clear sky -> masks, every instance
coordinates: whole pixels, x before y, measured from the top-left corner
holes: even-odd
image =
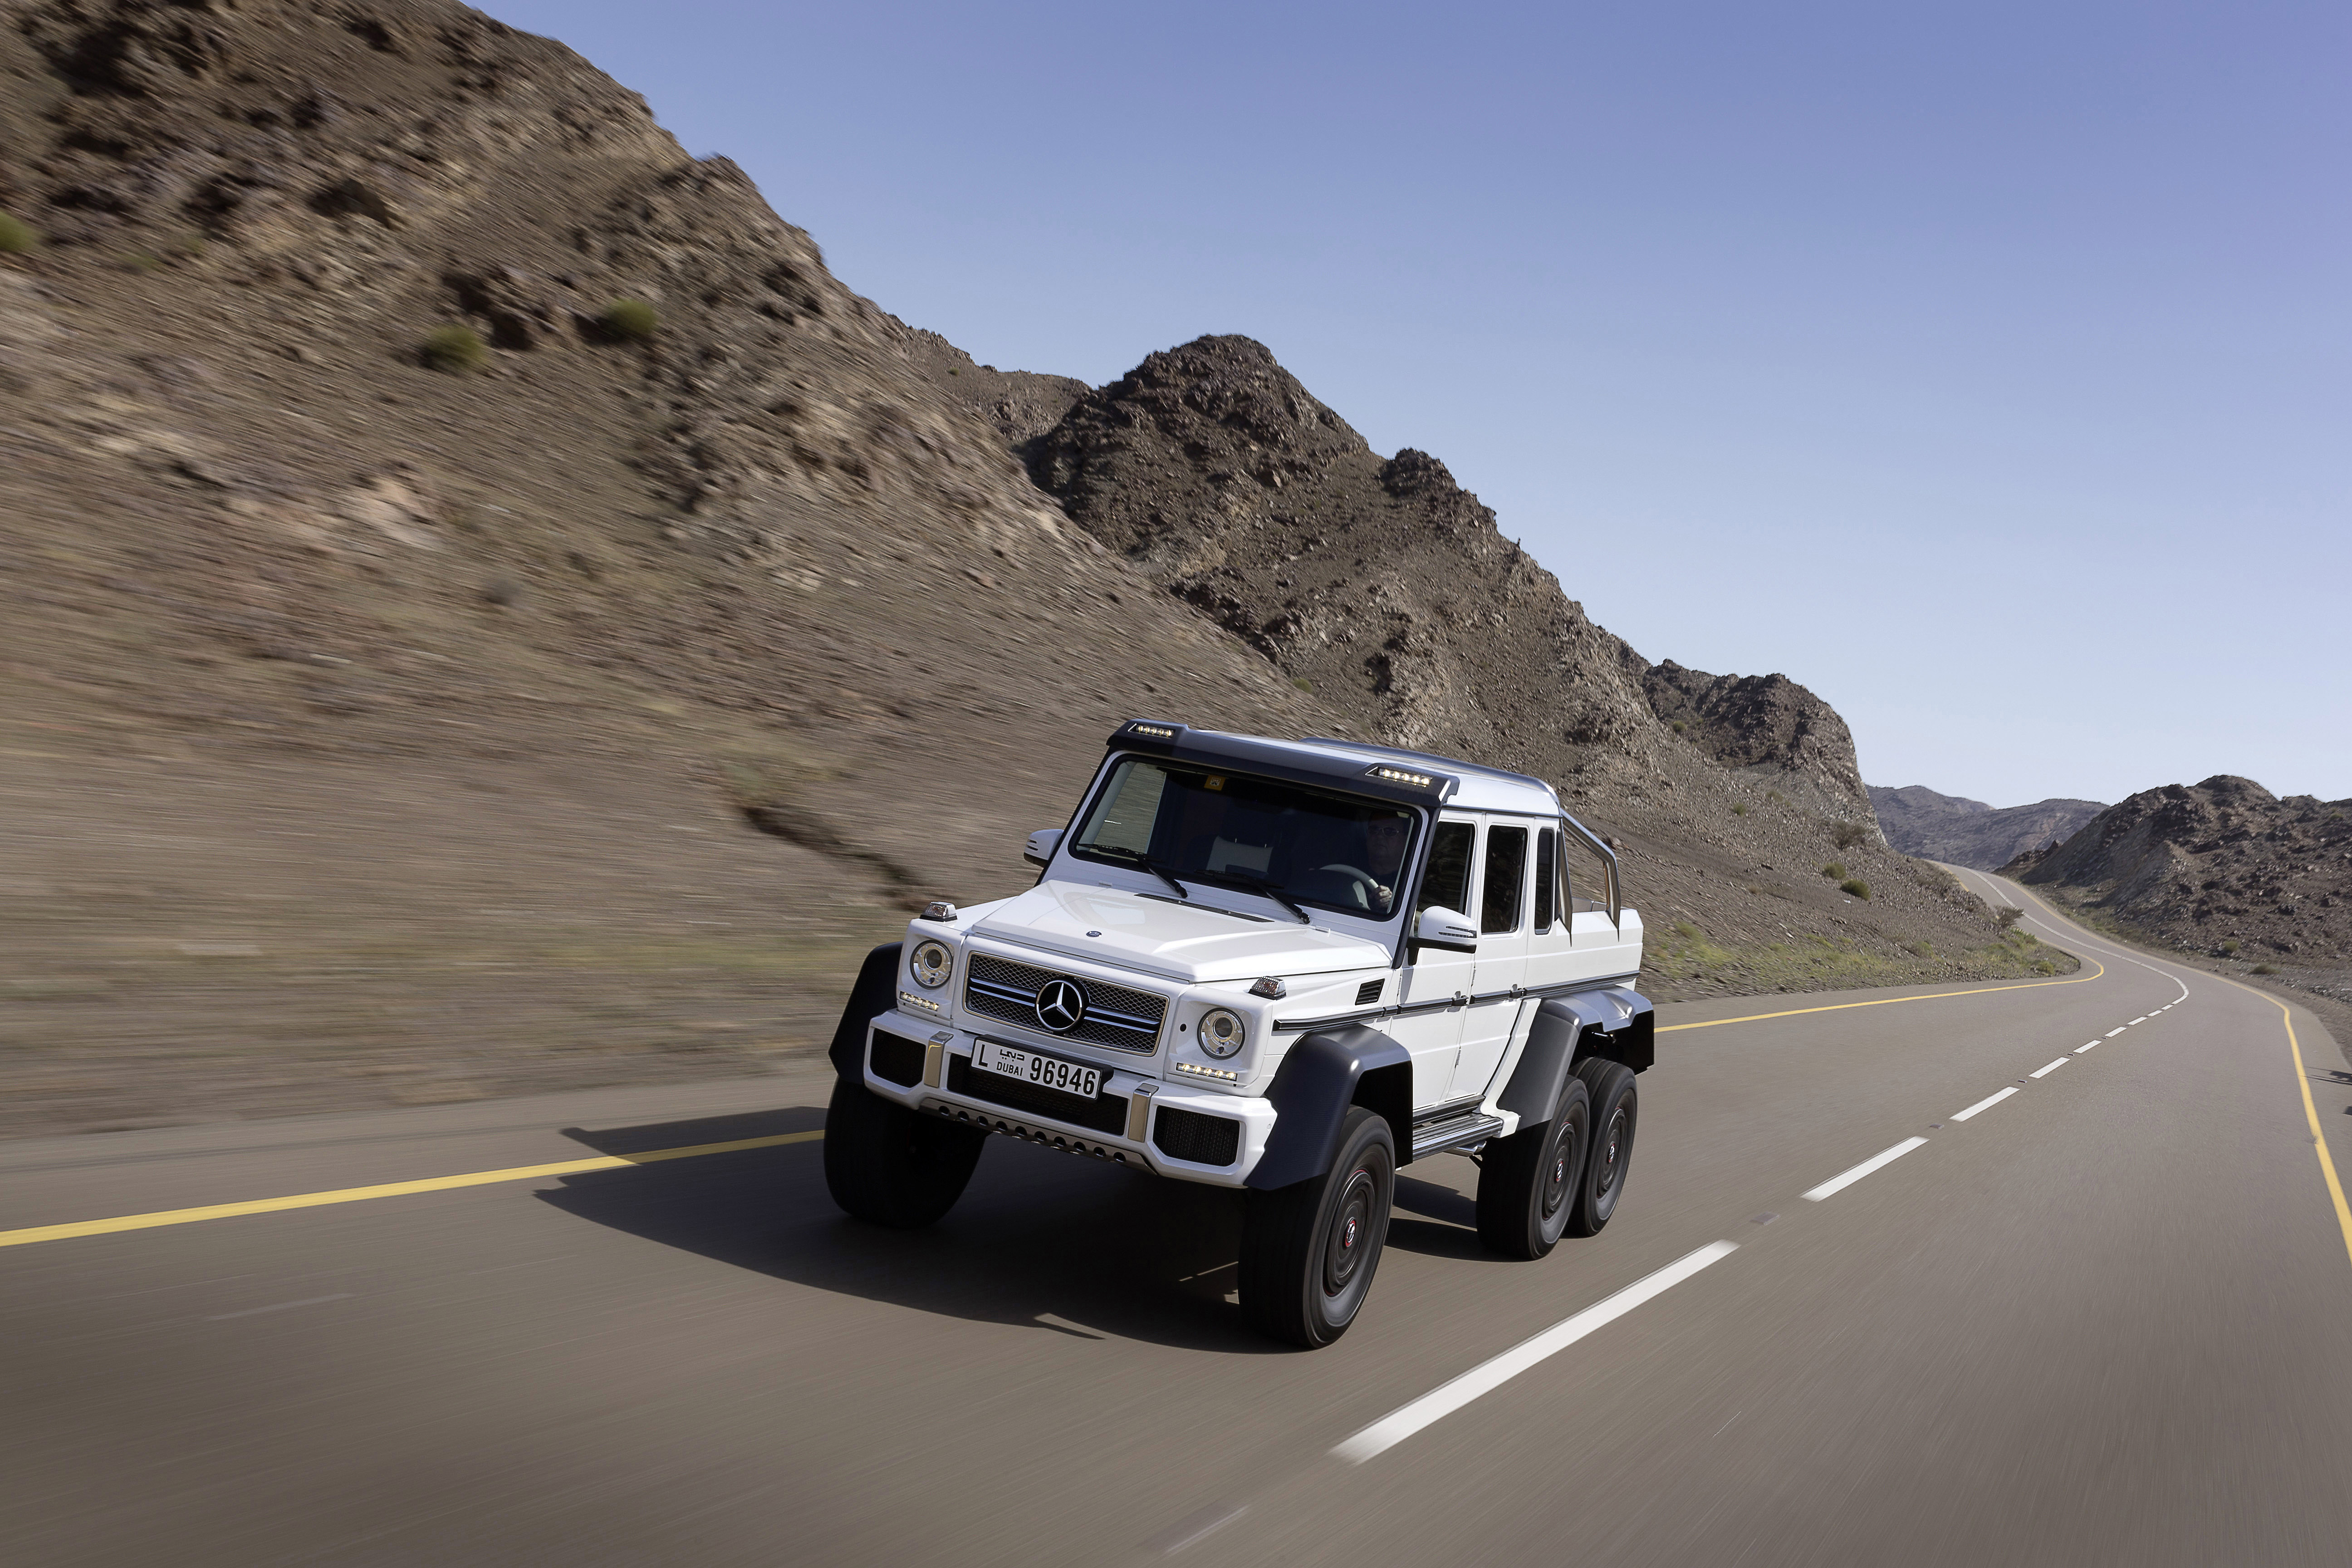
[[[1832,702],[1853,726],[1865,777],[2013,805],[2058,795],[2100,799],[2231,771],[2285,793],[2352,796],[2352,9],[2335,3],[1636,4],[1461,6],[826,4],[493,0],[503,20],[559,37],[645,96],[692,153],[733,156],[853,288],[995,365],[1112,380],[1148,353],[1211,331],[1254,335],[1384,453],[1409,445],[1436,453],[1593,615],[1646,655],[1718,672],[1785,672]]]

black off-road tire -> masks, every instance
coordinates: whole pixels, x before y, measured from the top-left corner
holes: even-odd
[[[1568,1234],[1582,1237],[1596,1235],[1608,1224],[1624,1191],[1638,1119],[1638,1093],[1633,1072],[1618,1062],[1590,1057],[1575,1071],[1587,1086],[1591,1104],[1591,1152],[1568,1226]]]
[[[1324,1174],[1274,1190],[1248,1192],[1239,1272],[1240,1302],[1245,1317],[1260,1332],[1311,1350],[1329,1344],[1345,1333],[1364,1303],[1383,1248],[1394,1195],[1396,1156],[1394,1137],[1385,1119],[1360,1106],[1348,1112],[1333,1166]]]
[[[1582,1077],[1570,1075],[1550,1118],[1485,1145],[1477,1193],[1477,1228],[1482,1243],[1492,1251],[1515,1259],[1532,1260],[1548,1256],[1570,1224],[1587,1172],[1591,1134],[1590,1090]]]
[[[881,1098],[858,1083],[838,1079],[827,1110],[823,1162],[828,1189],[836,1205],[855,1217],[891,1228],[916,1228],[934,1223],[952,1207],[968,1184],[989,1135],[975,1129],[930,1118]]]

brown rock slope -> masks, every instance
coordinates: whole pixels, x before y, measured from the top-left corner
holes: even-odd
[[[2352,800],[2325,803],[2308,795],[2280,798],[2249,779],[2219,774],[2194,786],[2174,785],[2138,794],[2105,810],[2053,850],[2026,854],[2003,869],[2025,882],[2158,945],[2205,954],[2343,1001],[2352,1001]]]
[[[1945,795],[1923,786],[1895,788],[1870,786],[1869,795],[1889,845],[1906,854],[1990,871],[2002,866],[2022,852],[2062,842],[2107,807],[2101,802],[2055,798],[2011,808],[1995,808],[1976,800]]]
[[[1688,922],[1679,984],[1767,984],[1738,956],[1795,942],[1829,981],[2016,967],[1973,902],[1864,838],[1850,854],[1877,898],[1849,902],[1812,870],[1835,833],[1792,773],[1780,801],[1655,719],[1645,665],[1587,620],[1430,458],[1375,459],[1326,410],[1286,448],[1354,487],[1323,491],[1302,468],[1233,464],[1242,425],[1181,464],[1203,529],[1247,486],[1328,496],[1310,523],[1271,506],[1129,556],[1108,485],[1062,505],[1034,486],[1007,443],[1058,440],[1104,399],[1065,379],[992,371],[850,293],[727,161],[688,159],[632,95],[562,48],[450,4],[54,2],[10,8],[0,32],[0,202],[47,242],[0,258],[0,729],[1,1100],[8,1125],[94,1125],[745,1069],[820,1037],[856,952],[929,893],[982,898],[1019,886],[1018,835],[1060,816],[1116,720],[1140,710],[1277,734],[1349,727],[1544,768],[1630,846],[1634,891],[1662,926]],[[1281,593],[1285,536],[1359,612],[1304,602],[1242,626],[1218,598],[1230,563],[1255,595]],[[1471,557],[1495,569],[1476,580],[1421,569]]]

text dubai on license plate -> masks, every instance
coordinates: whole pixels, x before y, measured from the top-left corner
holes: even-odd
[[[1091,1100],[1098,1096],[1102,1069],[1009,1047],[983,1039],[975,1044],[972,1065],[983,1070]]]

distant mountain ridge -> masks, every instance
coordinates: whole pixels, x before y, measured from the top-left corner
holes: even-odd
[[[2063,842],[2107,807],[2103,803],[2057,797],[2025,805],[2000,809],[1974,799],[1947,795],[1920,785],[1894,788],[1866,785],[1869,798],[1890,845],[1904,853],[1984,870],[1997,869],[2023,852]]]

